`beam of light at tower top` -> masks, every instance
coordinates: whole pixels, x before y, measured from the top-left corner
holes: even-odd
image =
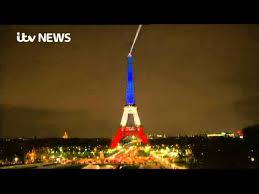
[[[136,33],[133,43],[130,50],[129,54],[130,56],[132,52],[136,41],[139,33],[142,26],[143,25],[139,25],[139,26]]]

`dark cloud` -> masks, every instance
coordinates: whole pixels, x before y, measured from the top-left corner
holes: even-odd
[[[108,26],[38,26],[34,26],[0,26],[0,101],[4,106],[8,105],[14,109],[24,109],[15,114],[9,109],[1,109],[1,132],[2,136],[10,135],[39,136],[60,136],[66,128],[72,136],[112,136],[119,125],[125,100],[126,74],[126,57],[138,26]],[[143,27],[133,52],[136,89],[136,99],[139,110],[140,117],[148,133],[166,133],[170,135],[210,132],[226,129],[234,130],[258,122],[259,58],[259,25],[148,25]],[[21,44],[16,42],[16,31],[29,33],[48,32],[71,32],[72,42],[59,44],[43,43]]]

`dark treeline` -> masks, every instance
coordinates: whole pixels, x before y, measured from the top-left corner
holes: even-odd
[[[191,165],[191,168],[214,169],[240,169],[255,168],[259,168],[256,158],[258,158],[258,154],[257,150],[259,149],[258,145],[249,142],[242,139],[237,138],[223,137],[213,137],[209,138],[205,137],[181,137],[179,138],[171,138],[155,140],[151,142],[151,144],[162,145],[162,144],[167,145],[177,144],[181,147],[188,146],[191,148],[193,155],[197,162]],[[255,160],[251,162],[251,158],[255,158]]]

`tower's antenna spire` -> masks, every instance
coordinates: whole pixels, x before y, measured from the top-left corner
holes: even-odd
[[[130,50],[129,54],[130,56],[134,47],[134,45],[137,39],[139,33],[142,26],[143,25],[139,25],[137,31],[132,45]]]

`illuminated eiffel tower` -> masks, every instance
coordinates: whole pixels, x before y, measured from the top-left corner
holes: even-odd
[[[138,137],[145,145],[148,141],[148,139],[144,132],[144,128],[141,124],[137,109],[137,107],[135,103],[134,82],[133,75],[133,58],[131,54],[129,54],[127,58],[128,64],[128,78],[127,83],[126,100],[126,104],[124,107],[124,109],[120,125],[120,128],[118,129],[116,134],[112,141],[111,146],[113,148],[115,148],[121,140],[128,136],[134,136]]]

